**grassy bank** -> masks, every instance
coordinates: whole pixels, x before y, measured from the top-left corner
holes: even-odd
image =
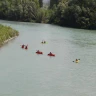
[[[19,35],[19,34],[15,29],[14,31],[11,27],[5,26],[4,26],[0,24],[0,47],[5,43],[9,41],[11,39]]]

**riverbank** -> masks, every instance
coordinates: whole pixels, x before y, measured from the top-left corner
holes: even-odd
[[[10,27],[6,26],[4,26],[0,24],[0,47],[11,40],[15,38],[19,35],[19,32],[15,30]]]

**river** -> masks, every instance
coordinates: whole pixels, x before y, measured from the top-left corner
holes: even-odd
[[[15,29],[19,31],[20,35],[15,39],[11,41],[0,49],[0,96],[95,96],[96,94],[96,31],[69,28],[63,27],[47,24],[32,23],[16,22],[6,21],[0,20],[0,24],[7,25],[5,26],[10,26]],[[24,50],[19,46],[23,44],[28,44],[29,48],[28,50]],[[39,55],[35,54],[36,50],[44,51],[44,55]],[[46,55],[50,52],[53,52],[56,56],[54,57],[50,57]],[[78,64],[73,62],[76,58],[81,60]],[[39,43],[43,40],[47,40],[47,44],[43,44]]]

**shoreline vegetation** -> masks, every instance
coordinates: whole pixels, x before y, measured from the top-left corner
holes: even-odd
[[[40,23],[44,23],[53,24],[66,27],[74,28],[85,29],[96,30],[96,0],[46,0],[47,2],[44,6],[43,3],[44,0],[1,0],[0,3],[0,19],[4,20],[15,21],[25,22]]]
[[[15,38],[19,35],[19,32],[15,30],[10,27],[6,26],[0,24],[0,47],[2,47],[2,45],[3,45],[11,40]]]

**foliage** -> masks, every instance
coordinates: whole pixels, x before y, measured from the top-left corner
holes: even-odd
[[[96,0],[50,0],[50,5],[49,7],[43,6],[43,0],[0,0],[0,19],[12,20],[17,21],[33,22],[42,23],[50,23],[57,24],[63,26],[74,27],[78,28],[91,29],[96,29]]]
[[[96,29],[96,0],[66,0],[65,4],[63,0],[63,2],[59,2],[59,3],[56,8],[53,8],[53,11],[50,19],[49,22],[52,23],[64,26],[73,27],[79,28],[90,29]]]
[[[0,26],[0,47],[4,42],[5,41],[11,38],[19,35],[19,33],[15,30],[14,30],[10,27],[5,26],[1,25]]]
[[[43,8],[42,8],[40,9],[39,9],[36,20],[36,22],[43,23],[47,23],[49,19],[50,15],[49,12],[50,11]]]
[[[50,0],[50,8],[53,8],[54,4],[55,4],[56,7],[60,2],[63,3],[67,2],[69,0]]]
[[[58,0],[50,0],[50,7],[51,9],[54,5],[55,3],[57,5],[58,4]]]
[[[43,7],[43,0],[39,0],[40,7]]]
[[[0,3],[0,19],[4,19],[18,21],[23,21],[27,22],[34,21],[34,22],[38,20],[35,19],[39,19],[37,17],[39,16],[37,16],[39,12],[39,8],[41,7],[38,7],[43,5],[39,5],[39,3],[42,4],[37,0],[1,0]]]

